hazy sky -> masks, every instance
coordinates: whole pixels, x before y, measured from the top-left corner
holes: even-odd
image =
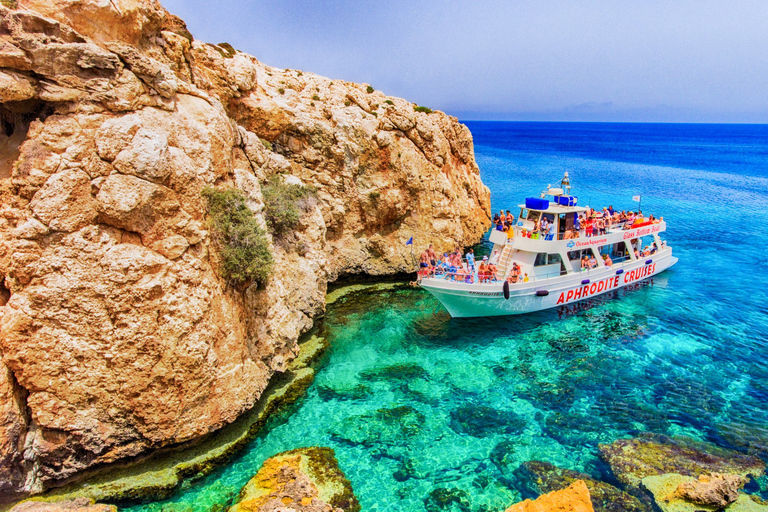
[[[332,78],[368,83],[385,93],[448,112],[463,120],[482,119],[722,122],[768,122],[768,0],[682,0],[618,0],[562,1],[550,0],[480,0],[468,1],[438,0],[339,1],[285,0],[160,0],[169,11],[182,17],[196,38],[211,43],[226,42],[272,66],[309,71]]]

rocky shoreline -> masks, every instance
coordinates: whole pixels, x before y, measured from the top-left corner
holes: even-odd
[[[35,494],[76,478],[89,469],[133,459],[164,448],[198,440],[237,420],[257,403],[275,372],[283,372],[298,353],[297,340],[324,311],[327,284],[342,276],[411,273],[416,266],[406,240],[443,249],[475,244],[489,225],[489,192],[480,179],[469,130],[447,114],[417,111],[414,104],[358,84],[267,66],[225,44],[213,45],[194,40],[181,21],[152,0],[18,0],[0,5],[0,115],[3,119],[0,170],[0,493],[6,499]],[[267,237],[274,268],[265,283],[233,285],[222,277],[222,260],[208,225],[206,202],[201,193],[207,187],[240,189]],[[275,179],[314,191],[291,230],[276,232],[266,219],[263,186]]]

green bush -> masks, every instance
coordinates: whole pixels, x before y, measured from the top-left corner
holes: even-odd
[[[202,192],[208,203],[209,224],[216,244],[220,253],[222,265],[222,277],[232,284],[239,285],[254,281],[260,285],[266,282],[273,265],[273,259],[265,233],[256,220],[253,213],[246,205],[246,196],[242,191],[232,188],[217,188],[207,187]]]
[[[421,112],[429,114],[433,112],[430,108],[423,106],[414,106],[414,111],[419,112]]]
[[[368,85],[366,89],[368,93],[373,93],[375,89],[372,86]]]
[[[278,88],[278,91],[281,95],[285,93],[285,92],[284,88]]]
[[[394,102],[391,100],[387,99],[386,101],[385,99],[385,103],[389,105],[394,105]]]
[[[319,95],[315,94],[312,96],[312,100],[319,101],[320,99]]]
[[[300,218],[303,212],[309,209],[313,205],[315,188],[286,183],[281,175],[275,175],[270,177],[262,189],[265,206],[264,211],[267,222],[271,229],[276,235],[280,235],[293,228]]]

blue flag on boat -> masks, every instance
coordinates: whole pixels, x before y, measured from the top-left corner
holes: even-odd
[[[405,245],[412,245],[413,243],[413,237],[411,236],[408,240]]]

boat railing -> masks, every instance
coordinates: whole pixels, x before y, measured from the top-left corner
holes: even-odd
[[[421,269],[418,274],[418,279],[433,279],[451,282],[461,282],[470,284],[502,283],[506,277],[501,275],[497,272],[495,277],[485,278],[481,282],[477,268],[473,270],[464,265],[461,272],[438,269],[428,272]],[[576,270],[574,275],[582,275],[586,278],[592,274],[610,269],[617,270],[641,260],[651,259],[664,252],[671,251],[671,247],[664,245],[661,251],[657,251],[649,255],[641,255],[636,260],[628,255],[612,259],[612,264]],[[567,274],[560,273],[540,276],[532,275],[527,276],[521,275],[517,281],[510,285],[530,283],[548,283],[555,279],[559,279]]]
[[[597,236],[601,236],[613,231],[622,231],[659,223],[660,220],[648,221],[638,223],[634,222],[624,221],[607,225],[601,231],[597,230],[596,234],[588,235],[581,230],[572,230],[569,232],[560,233],[553,235],[552,240],[576,240],[584,238],[588,238]],[[546,233],[531,232],[523,228],[516,227],[514,235],[520,237],[542,240],[549,240]],[[513,239],[511,237],[507,243],[511,243]]]

